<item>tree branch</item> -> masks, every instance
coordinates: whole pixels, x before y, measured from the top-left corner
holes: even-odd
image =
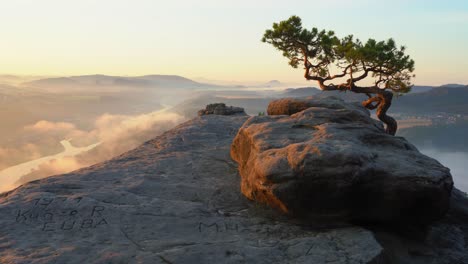
[[[362,105],[367,108],[367,109],[372,110],[376,109],[380,104],[381,102],[381,98],[377,96],[373,97],[372,97],[367,100],[362,102]],[[375,103],[377,104],[372,104]]]

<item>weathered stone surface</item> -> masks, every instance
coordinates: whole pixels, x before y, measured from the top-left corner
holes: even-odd
[[[358,111],[362,110],[359,104],[355,103],[347,103],[337,97],[329,96],[330,97],[318,98],[314,97],[298,98],[284,98],[271,101],[268,105],[267,111],[268,115],[291,115],[302,111],[308,108],[313,107],[325,107],[331,109],[353,109]]]
[[[216,104],[211,104],[207,105],[205,109],[202,109],[198,111],[198,116],[209,115],[246,115],[246,114],[243,108],[239,107],[229,106],[227,106],[223,103],[214,103]]]
[[[350,104],[336,98],[328,98],[317,100],[310,98],[306,100],[308,106],[314,106],[290,116],[274,116],[252,117],[241,127],[231,147],[231,157],[238,162],[242,179],[241,186],[242,193],[250,199],[273,206],[292,214],[324,219],[385,223],[429,223],[444,216],[447,211],[453,183],[449,170],[433,159],[422,154],[412,145],[403,138],[391,136],[385,133],[380,122],[371,118],[367,110],[356,104]],[[280,106],[292,99],[278,100]]]
[[[35,263],[261,263],[369,263],[381,254],[382,250],[370,231],[353,226],[322,230],[286,218],[267,207],[263,207],[244,198],[239,189],[239,177],[236,164],[229,157],[230,145],[236,133],[248,117],[211,115],[197,118],[181,125],[129,152],[103,163],[68,174],[29,183],[13,191],[0,195],[0,264]]]

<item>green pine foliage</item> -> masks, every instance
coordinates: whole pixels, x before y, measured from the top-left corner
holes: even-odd
[[[372,39],[363,42],[351,35],[340,38],[332,31],[320,30],[314,27],[310,30],[303,28],[301,18],[292,15],[289,19],[273,24],[272,28],[265,31],[262,41],[270,44],[280,51],[289,61],[289,65],[295,68],[302,66],[307,70],[305,77],[312,80],[316,80],[323,83],[343,77],[347,79],[341,87],[353,85],[361,80],[373,78],[373,86],[385,90],[390,90],[399,95],[410,91],[414,68],[414,61],[405,52],[405,47],[397,45],[392,38],[385,41],[379,41]]]

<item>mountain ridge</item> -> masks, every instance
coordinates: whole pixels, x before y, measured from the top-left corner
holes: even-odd
[[[78,87],[93,87],[97,86],[101,87],[112,86],[135,87],[150,88],[224,88],[230,86],[214,85],[215,84],[200,83],[178,75],[159,75],[155,74],[151,75],[135,76],[117,76],[96,74],[94,75],[83,75],[64,77],[58,77],[41,79],[29,82],[22,83],[20,86],[42,88],[58,88],[63,86]]]

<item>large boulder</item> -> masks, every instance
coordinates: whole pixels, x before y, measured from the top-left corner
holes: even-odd
[[[313,99],[305,100],[285,99],[271,103],[274,105],[298,105],[294,103],[289,104],[287,100],[302,101],[302,105],[312,106],[290,116],[285,115],[271,116],[257,116],[249,118],[240,129],[231,146],[231,156],[238,164],[241,177],[241,191],[248,198],[278,208],[287,213],[323,220],[337,220],[384,223],[429,223],[440,218],[447,212],[453,183],[449,169],[443,166],[437,161],[420,153],[414,146],[401,137],[397,137],[386,134],[381,123],[371,118],[369,112],[358,104],[347,103],[337,98]],[[290,106],[287,111],[276,111],[275,113],[291,114]],[[270,113],[279,107],[269,106]]]
[[[336,97],[332,96],[324,97],[317,97],[307,97],[303,99],[299,98],[283,98],[271,101],[267,107],[267,111],[268,115],[291,115],[302,111],[307,109],[311,107],[326,107],[332,109],[341,109],[345,107],[344,104],[347,104],[346,108],[352,108],[359,111],[362,110],[360,106],[356,104],[348,104],[344,101]]]
[[[211,115],[246,115],[244,108],[231,106],[227,106],[223,103],[215,103],[213,104],[208,104],[205,108],[198,111],[198,116]]]

